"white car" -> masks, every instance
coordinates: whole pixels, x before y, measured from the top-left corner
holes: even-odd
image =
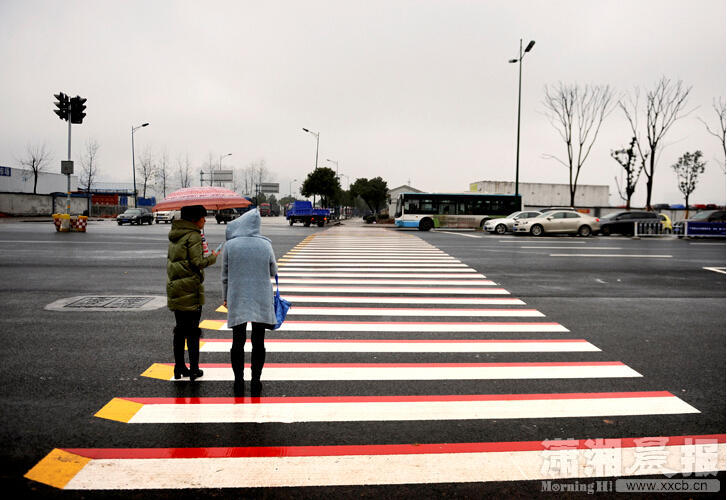
[[[176,218],[182,218],[177,211],[159,211],[155,213],[155,221],[157,224],[161,222],[167,223],[171,223]]]
[[[483,229],[491,233],[503,234],[509,231],[513,231],[513,227],[516,220],[531,218],[539,216],[541,212],[535,211],[517,211],[503,218],[490,219],[484,224]]]
[[[569,210],[561,210],[557,211],[547,212],[535,218],[523,219],[515,221],[514,228],[514,234],[529,233],[534,236],[540,236],[546,233],[562,233],[577,234],[581,236],[587,236],[596,233],[600,230],[600,219],[589,215]]]

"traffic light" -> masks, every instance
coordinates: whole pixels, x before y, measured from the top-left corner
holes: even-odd
[[[88,100],[77,95],[76,97],[70,99],[70,120],[72,124],[81,124],[83,120],[86,115],[84,112],[86,108],[85,102]]]
[[[70,107],[69,98],[66,94],[62,93],[55,94],[54,97],[58,100],[54,104],[59,109],[55,109],[54,112],[62,120],[69,120],[69,111]]]

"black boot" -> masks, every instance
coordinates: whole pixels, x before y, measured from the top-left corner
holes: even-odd
[[[234,375],[235,385],[239,385],[243,383],[244,379],[244,348],[234,345],[230,351],[231,365]]]
[[[187,345],[189,354],[190,368],[189,367],[190,375],[190,381],[192,381],[203,376],[203,371],[199,369],[199,341],[201,334],[201,329],[197,328],[190,330],[187,336]]]
[[[262,349],[253,349],[251,357],[251,369],[252,373],[251,382],[251,396],[260,396],[262,385],[260,380],[266,357],[266,351],[263,347]]]
[[[190,372],[185,363],[184,355],[185,335],[176,328],[174,328],[173,345],[173,350],[175,363],[174,370],[174,379],[179,379],[183,376],[186,377],[190,376]]]

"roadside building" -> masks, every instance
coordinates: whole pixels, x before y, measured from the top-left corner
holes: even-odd
[[[0,192],[5,193],[33,193],[34,179],[34,175],[32,170],[21,169],[13,167],[0,166]],[[59,173],[43,172],[38,173],[38,180],[36,190],[36,194],[49,194],[59,192],[67,193],[67,176]],[[71,174],[71,191],[76,191],[78,188],[78,176]]]
[[[570,206],[570,190],[568,184],[530,183],[520,182],[518,190],[522,197],[524,209],[535,209],[553,206]],[[609,185],[583,185],[579,184],[576,191],[575,206],[579,207],[596,209],[609,206]],[[510,181],[477,181],[470,184],[470,192],[476,192],[486,194],[513,194],[515,190],[515,183]]]

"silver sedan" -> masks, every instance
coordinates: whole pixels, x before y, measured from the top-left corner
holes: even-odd
[[[535,211],[517,211],[503,218],[497,218],[488,220],[484,226],[484,230],[493,233],[502,234],[513,231],[514,224],[516,220],[531,218],[539,216],[541,212]]]
[[[588,236],[600,230],[600,220],[589,215],[571,211],[555,211],[546,213],[534,218],[519,220],[514,225],[514,234],[529,233],[534,236],[540,236],[546,233],[564,233],[577,234],[581,236]]]

